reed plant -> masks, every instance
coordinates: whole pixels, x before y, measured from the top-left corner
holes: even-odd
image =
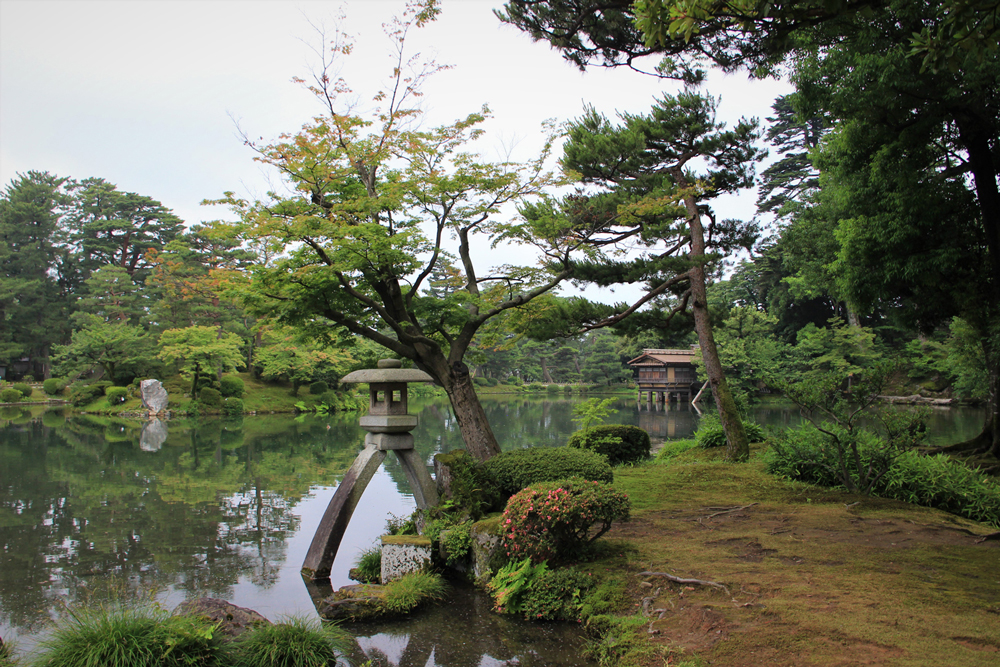
[[[171,616],[166,611],[151,605],[131,607],[118,606],[71,612],[41,644],[41,652],[33,664],[37,667],[183,667],[214,664],[220,648],[214,625],[206,620],[191,616]]]
[[[281,623],[257,625],[228,646],[221,664],[233,667],[335,667],[339,656],[347,652],[351,644],[351,637],[347,632],[332,624],[322,624],[318,621],[296,617],[291,617]]]
[[[435,574],[424,572],[413,572],[391,582],[385,586],[383,604],[389,612],[400,614],[409,612],[424,602],[441,600],[447,588],[442,577]]]

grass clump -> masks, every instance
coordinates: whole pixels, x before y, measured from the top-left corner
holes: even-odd
[[[388,612],[396,614],[408,613],[422,604],[429,601],[438,601],[443,597],[447,587],[442,577],[433,573],[423,572],[413,572],[391,582],[385,586],[384,595],[382,603]]]
[[[226,663],[235,667],[334,667],[340,654],[346,652],[350,644],[348,633],[333,625],[323,625],[317,621],[293,617],[281,623],[258,625],[230,645],[227,650]]]
[[[721,421],[715,414],[709,414],[701,418],[695,437],[698,446],[704,448],[726,447],[727,441]],[[754,422],[744,419],[743,425],[749,443],[762,442],[765,438],[763,428]]]
[[[214,663],[220,648],[213,624],[193,616],[171,616],[165,611],[149,606],[91,610],[73,613],[41,644],[42,652],[34,664],[39,667],[178,667]]]
[[[656,455],[655,461],[661,463],[666,462],[698,446],[696,439],[686,439],[682,440],[666,441]]]
[[[381,578],[381,568],[382,554],[381,547],[377,545],[373,546],[361,552],[351,572],[351,577],[362,583],[379,583]]]

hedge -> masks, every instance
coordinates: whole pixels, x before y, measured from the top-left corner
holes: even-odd
[[[613,472],[605,456],[589,450],[566,447],[541,447],[503,452],[484,462],[483,468],[488,477],[505,500],[529,485],[541,482],[556,481],[574,477],[579,477],[587,480],[611,483],[613,479]]]

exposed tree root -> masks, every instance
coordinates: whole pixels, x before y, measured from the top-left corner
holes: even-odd
[[[654,576],[664,578],[674,583],[689,585],[699,585],[719,588],[725,591],[727,595],[731,594],[726,586],[713,581],[677,577],[668,573],[648,571],[639,572],[637,576]]]
[[[709,519],[721,515],[726,514],[743,510],[758,504],[759,503],[754,502],[747,505],[735,507],[727,508],[717,508],[713,507],[705,508],[710,510],[715,509],[720,509],[721,511],[716,512],[707,516],[703,518]]]
[[[996,532],[994,533],[988,534],[975,541],[976,545],[977,544],[990,540],[1000,540],[1000,532]]]

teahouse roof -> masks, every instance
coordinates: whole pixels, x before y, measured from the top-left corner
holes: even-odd
[[[627,365],[635,367],[642,367],[646,366],[659,367],[668,364],[692,364],[692,358],[695,351],[692,349],[646,349],[640,356],[627,362]]]

